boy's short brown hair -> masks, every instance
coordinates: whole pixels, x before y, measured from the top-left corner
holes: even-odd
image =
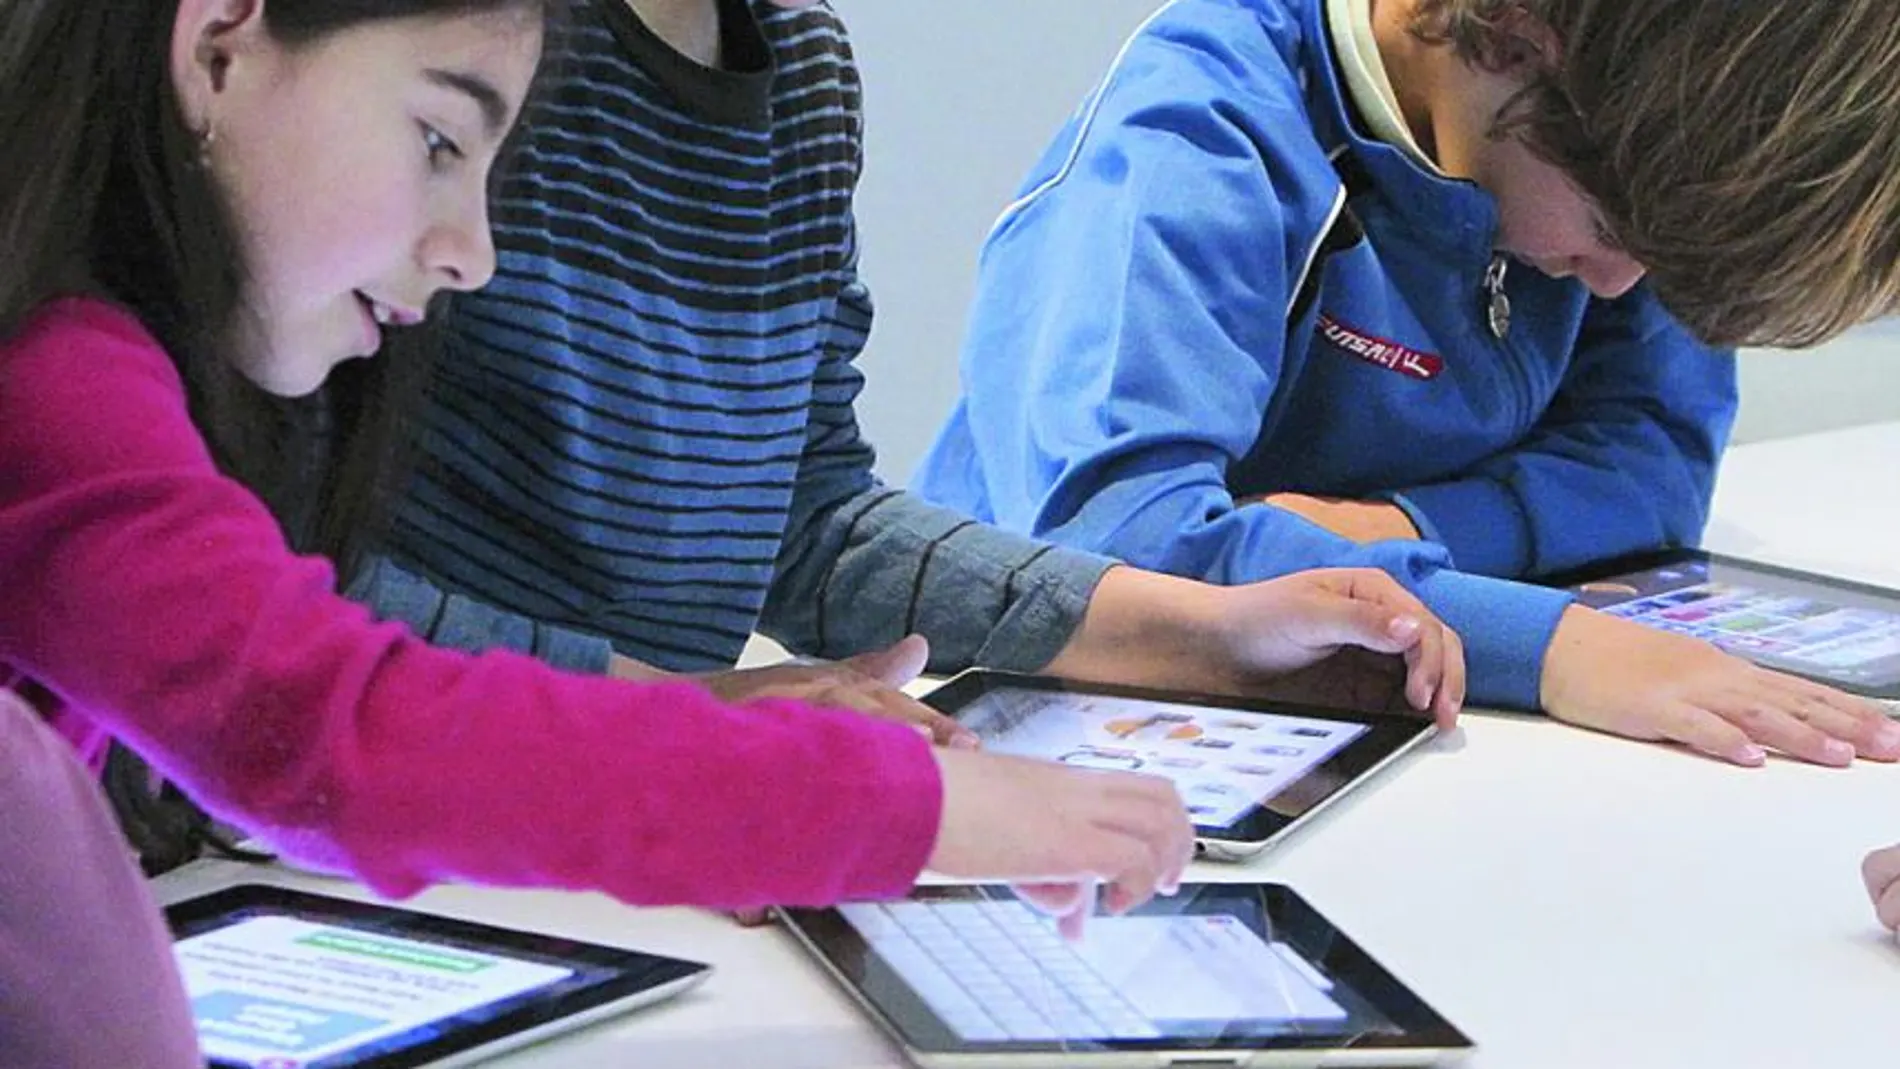
[[[1900,311],[1900,4],[1893,0],[1652,0],[1638,5],[1610,0],[1417,0],[1412,32],[1428,41],[1447,43],[1471,64],[1495,68],[1514,45],[1510,26],[1527,13],[1551,29],[1561,52],[1500,118],[1498,134],[1514,133],[1570,176],[1600,207],[1615,237],[1646,270],[1659,299],[1693,332],[1710,344],[1815,345],[1864,320]]]

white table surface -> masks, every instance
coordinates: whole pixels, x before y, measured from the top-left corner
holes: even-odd
[[[1900,1060],[1900,944],[1875,926],[1857,876],[1864,851],[1900,839],[1900,769],[1867,765],[1832,771],[1778,761],[1758,770],[1736,769],[1671,750],[1598,737],[1538,719],[1473,714],[1459,732],[1332,808],[1285,845],[1244,866],[1197,865],[1196,878],[1287,881],[1480,1043],[1480,1069],[1659,1069],[1893,1065]],[[421,908],[710,961],[718,970],[707,984],[683,999],[508,1057],[507,1067],[854,1069],[902,1065],[901,1057],[780,931],[742,929],[721,917],[685,910],[633,910],[596,896],[444,887],[419,898]],[[1900,459],[1900,424],[1738,447],[1725,464],[1708,543],[1714,549],[1900,586],[1900,557],[1889,549],[1900,510],[1889,491]],[[167,901],[258,876],[349,894],[350,885],[241,866],[202,863],[159,882]],[[745,859],[709,857],[708,864],[743,864]]]
[[[1900,556],[1894,535],[1900,528],[1900,421],[1735,447],[1724,460],[1705,541],[1710,549],[1900,588]]]

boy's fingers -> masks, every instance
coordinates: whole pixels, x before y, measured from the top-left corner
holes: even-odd
[[[869,706],[863,710],[885,718],[915,724],[937,745],[974,749],[980,745],[980,741],[974,733],[954,719],[896,690],[879,690],[863,694],[864,704]]]
[[[1429,710],[1441,684],[1446,666],[1444,641],[1440,629],[1427,627],[1421,630],[1418,642],[1403,655],[1407,666],[1406,693],[1407,699],[1412,708],[1422,711]]]
[[[1820,765],[1843,767],[1852,763],[1855,757],[1855,749],[1853,745],[1814,727],[1788,712],[1779,703],[1766,699],[1748,699],[1728,717],[1754,741],[1789,756]]]
[[[1880,922],[1886,927],[1900,931],[1900,845],[1870,853],[1864,861],[1862,872],[1870,899],[1875,905]]]
[[[1450,731],[1456,727],[1456,719],[1464,704],[1466,683],[1464,655],[1462,645],[1455,633],[1445,628],[1429,628],[1433,633],[1433,654],[1437,659],[1438,673],[1432,687],[1423,691],[1422,700],[1414,701],[1414,707],[1431,715],[1441,731]],[[1426,656],[1418,648],[1407,653],[1408,668],[1417,658]]]
[[[1870,853],[1864,861],[1862,870],[1865,883],[1871,900],[1878,904],[1887,893],[1900,885],[1900,845]]]
[[[1423,629],[1421,618],[1411,613],[1395,612],[1391,606],[1356,598],[1329,598],[1316,604],[1315,609],[1302,624],[1306,645],[1313,647],[1358,646],[1377,652],[1394,654],[1406,651],[1418,644]]]
[[[913,634],[884,649],[865,652],[843,660],[841,664],[892,687],[901,687],[910,683],[922,673],[928,662],[929,650],[928,642],[920,635]]]
[[[1714,757],[1744,766],[1754,767],[1766,762],[1766,753],[1741,730],[1715,714],[1698,707],[1682,705],[1660,720],[1659,728],[1663,737]]]
[[[1341,591],[1354,599],[1380,603],[1395,613],[1424,617],[1430,612],[1415,595],[1387,573],[1376,569],[1357,568],[1339,570],[1336,574],[1339,578]]]
[[[1789,678],[1784,681],[1797,705],[1799,717],[1816,729],[1852,745],[1860,757],[1883,761],[1900,760],[1900,725],[1869,701],[1809,681]]]

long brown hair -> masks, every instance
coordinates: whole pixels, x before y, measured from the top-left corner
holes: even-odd
[[[1566,172],[1600,207],[1617,239],[1646,270],[1658,298],[1690,329],[1711,344],[1815,345],[1866,319],[1900,312],[1900,9],[1890,0],[1787,3],[1776,0],[1655,0],[1641,5],[1603,0],[1418,0],[1411,30],[1425,41],[1447,43],[1469,62],[1496,69],[1509,44],[1511,20],[1526,13],[1551,28],[1560,50],[1500,119],[1499,135],[1523,135],[1528,146]]]
[[[329,556],[346,577],[379,533],[387,504],[403,484],[409,453],[408,420],[421,402],[435,346],[425,329],[392,332],[379,359],[343,364],[316,395],[292,400],[272,397],[243,378],[223,348],[243,299],[245,277],[236,225],[201,157],[198,138],[188,129],[171,84],[168,56],[179,0],[0,0],[0,188],[0,340],[13,335],[33,311],[55,296],[81,294],[109,299],[129,309],[165,348],[186,385],[191,415],[222,471],[247,485],[269,505],[296,548]],[[149,870],[165,869],[191,856],[210,825],[174,788],[158,786],[141,761],[117,746],[108,763],[107,790]],[[553,20],[559,0],[269,0],[262,17],[270,35],[292,49],[362,23],[411,17],[446,17],[512,9]]]

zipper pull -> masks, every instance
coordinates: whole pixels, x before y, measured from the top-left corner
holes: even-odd
[[[1512,310],[1510,300],[1504,289],[1508,268],[1508,259],[1499,253],[1493,257],[1486,271],[1483,284],[1486,304],[1485,310],[1486,322],[1495,339],[1503,341],[1510,331]]]

